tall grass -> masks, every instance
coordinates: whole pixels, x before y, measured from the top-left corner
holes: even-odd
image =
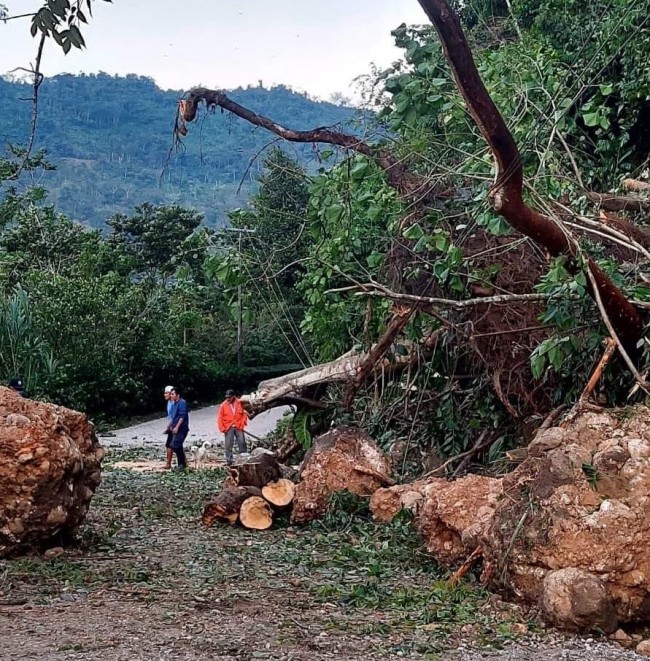
[[[20,376],[29,392],[37,392],[54,373],[56,365],[52,352],[39,334],[33,320],[28,294],[24,289],[18,287],[9,295],[0,296],[0,378],[4,384],[13,376]]]

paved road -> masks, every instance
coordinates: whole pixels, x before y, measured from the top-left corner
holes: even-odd
[[[124,428],[107,435],[100,435],[100,442],[107,447],[138,448],[152,446],[160,447],[164,442],[165,438],[163,433],[166,427],[166,417]],[[217,406],[212,406],[190,412],[190,433],[186,445],[190,445],[207,440],[213,441],[222,438],[216,427]],[[256,436],[261,437],[274,430],[277,423],[290,407],[277,407],[260,414],[251,420],[246,430]]]

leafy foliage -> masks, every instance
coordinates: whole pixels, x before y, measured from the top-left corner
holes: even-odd
[[[3,228],[0,232],[0,291],[6,292],[0,303],[0,343],[2,350],[0,379],[23,376],[31,395],[48,398],[98,416],[101,421],[160,408],[162,386],[177,383],[191,400],[215,400],[223,389],[254,379],[252,370],[235,366],[235,329],[227,295],[208,267],[214,248],[212,232],[201,225],[201,215],[178,206],[140,205],[131,216],[117,215],[109,220],[107,232],[90,229],[55,211],[42,189],[32,188],[23,193],[10,188],[0,205]],[[287,348],[276,340],[252,360],[256,369],[286,363]],[[12,172],[10,165],[0,160],[0,171]]]
[[[93,0],[45,0],[44,5],[33,15],[30,32],[32,36],[36,36],[39,32],[45,37],[52,37],[66,54],[74,47],[80,49],[85,47],[85,42],[80,30],[80,25],[89,23],[85,12],[92,16]],[[102,0],[109,3],[113,0]]]

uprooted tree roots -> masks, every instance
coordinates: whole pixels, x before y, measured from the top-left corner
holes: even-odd
[[[546,617],[556,625],[566,629],[614,631],[618,623],[650,621],[650,556],[646,550],[650,532],[650,408],[639,408],[582,413],[565,425],[542,430],[528,447],[526,459],[514,471],[499,479],[473,475],[453,481],[431,479],[379,490],[372,497],[371,508],[378,520],[388,521],[403,507],[413,510],[415,525],[422,535],[427,548],[442,564],[457,565],[480,548],[484,561],[484,579],[495,588],[520,601],[541,606]]]

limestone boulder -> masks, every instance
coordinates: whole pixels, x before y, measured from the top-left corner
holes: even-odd
[[[370,509],[375,521],[383,523],[390,523],[401,510],[408,510],[417,518],[423,505],[426,501],[429,493],[436,485],[447,485],[447,481],[443,479],[430,478],[408,483],[380,488],[375,491],[370,500]]]
[[[609,634],[617,629],[617,619],[612,601],[603,581],[595,575],[580,569],[566,568],[548,572],[545,577],[542,585],[541,606],[546,618],[555,625],[565,630],[582,631],[601,630]]]
[[[104,452],[99,443],[92,424],[85,415],[62,407],[26,399],[9,389],[0,386],[0,558],[28,548],[38,548],[46,545],[58,536],[72,533],[83,521],[101,477],[101,462]]]
[[[426,548],[441,564],[453,565],[463,561],[477,546],[481,545],[483,536],[490,525],[498,502],[502,494],[502,480],[486,476],[469,475],[452,481],[437,481],[425,490],[425,498],[416,521],[416,526],[425,543]]]

